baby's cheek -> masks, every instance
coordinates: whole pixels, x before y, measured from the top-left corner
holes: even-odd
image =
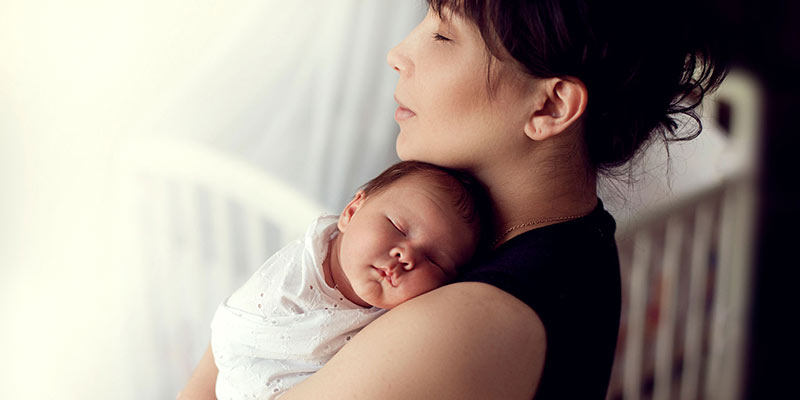
[[[409,298],[418,296],[441,286],[441,281],[431,276],[427,276],[424,278],[419,280],[413,288],[411,293],[409,293]]]
[[[372,305],[377,305],[378,302],[380,302],[383,296],[383,289],[379,282],[373,280],[369,280],[357,285],[353,285],[356,293],[361,299]]]

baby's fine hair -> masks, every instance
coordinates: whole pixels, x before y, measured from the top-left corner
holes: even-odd
[[[492,230],[490,201],[486,188],[475,178],[470,174],[464,171],[446,168],[419,161],[402,161],[391,166],[361,187],[367,199],[387,189],[401,178],[419,174],[435,177],[439,187],[452,195],[453,205],[465,221],[476,230],[478,238],[478,246],[476,254],[482,252],[488,244]]]

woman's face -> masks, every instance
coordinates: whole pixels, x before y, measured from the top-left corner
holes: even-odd
[[[530,93],[533,81],[505,63],[495,59],[491,67],[494,92],[490,99],[487,72],[490,55],[476,26],[454,14],[445,12],[446,18],[440,18],[436,12],[430,10],[423,21],[398,45],[388,53],[388,63],[400,74],[394,97],[399,105],[395,115],[400,131],[396,144],[397,155],[404,160],[419,160],[453,168],[476,169],[483,163],[492,163],[498,157],[508,156],[512,150],[522,145],[526,139],[523,129],[529,111],[526,94]]]

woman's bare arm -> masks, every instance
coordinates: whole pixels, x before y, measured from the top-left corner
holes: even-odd
[[[178,400],[216,400],[215,390],[215,386],[218,370],[214,362],[212,350],[210,344],[193,373],[184,389],[178,395]]]
[[[323,368],[284,395],[281,400],[312,399],[466,399],[530,399],[535,392],[543,367],[546,343],[544,329],[540,319],[530,308],[512,296],[492,286],[480,283],[458,283],[440,288],[402,304],[366,327]]]

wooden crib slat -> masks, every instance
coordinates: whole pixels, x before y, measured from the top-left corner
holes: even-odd
[[[673,215],[667,222],[661,277],[661,291],[658,329],[656,339],[654,400],[669,400],[672,383],[674,333],[675,333],[679,272],[678,268],[680,258],[684,220],[681,215]]]
[[[181,311],[185,315],[190,315],[193,319],[202,317],[203,303],[196,300],[204,298],[205,294],[202,289],[205,278],[202,273],[198,273],[198,267],[200,262],[199,255],[202,254],[199,223],[198,218],[198,205],[195,187],[187,182],[174,182],[172,191],[175,195],[175,201],[174,214],[172,220],[177,226],[171,228],[177,236],[172,251],[176,259],[171,268],[175,277],[173,281],[178,293],[184,293],[175,301],[180,305]]]
[[[240,281],[242,282],[249,277],[249,274],[259,267],[264,262],[268,256],[265,250],[266,246],[263,228],[263,218],[260,214],[253,212],[247,212],[245,215],[244,225],[247,253],[247,264],[243,269],[246,276],[241,277]]]
[[[714,208],[710,201],[706,201],[699,204],[696,210],[690,263],[689,298],[687,309],[687,322],[685,332],[685,342],[680,396],[681,400],[695,400],[698,395],[702,357],[702,339],[703,323],[705,315],[707,268],[710,252]]]
[[[637,233],[633,242],[634,250],[631,268],[629,292],[628,326],[626,334],[626,343],[624,360],[624,376],[623,395],[626,400],[638,400],[641,395],[641,385],[643,357],[642,353],[644,341],[645,317],[647,298],[647,282],[652,242],[651,234],[647,229]]]
[[[719,261],[714,297],[710,353],[708,364],[709,377],[706,382],[705,393],[707,398],[713,398],[739,400],[742,396],[743,355],[747,332],[744,328],[749,318],[748,304],[750,299],[752,266],[751,254],[753,216],[752,211],[755,207],[754,186],[751,181],[743,180],[727,187],[724,193],[720,225]]]
[[[193,182],[180,180],[170,183],[170,192],[174,197],[171,209],[174,236],[172,249],[173,259],[171,265],[166,267],[172,270],[172,290],[178,295],[173,301],[177,313],[188,320],[197,321],[208,319],[206,301],[210,287],[207,283],[208,278],[203,267],[204,259],[200,205],[200,197],[197,185]],[[203,331],[196,334],[176,338],[177,342],[175,346],[180,348],[185,353],[180,357],[181,370],[191,370],[195,365],[194,360],[197,354],[202,354],[208,344],[207,331]]]
[[[210,244],[213,248],[213,261],[208,263],[210,269],[206,285],[212,294],[211,298],[220,302],[225,294],[229,294],[233,286],[233,279],[231,275],[235,265],[234,252],[232,245],[232,221],[230,204],[226,197],[212,193],[209,197],[209,207],[211,226],[210,230],[211,235]]]
[[[172,284],[176,277],[171,266],[174,259],[174,254],[172,250],[174,238],[173,226],[170,221],[173,217],[170,211],[170,204],[173,199],[170,195],[168,181],[148,175],[144,194],[150,213],[148,220],[147,234],[151,235],[150,246],[152,264],[145,265],[145,273],[147,277],[149,309],[152,314],[151,324],[162,329],[154,330],[154,341],[165,362],[171,365],[179,365],[183,353],[175,344],[180,333],[179,329],[170,319],[180,311],[173,300],[178,296]],[[173,371],[167,371],[159,377],[160,392],[169,388],[172,382],[180,378],[177,368]]]
[[[711,308],[711,331],[706,371],[708,371],[707,378],[705,382],[705,397],[711,399],[722,398],[720,391],[726,384],[723,372],[725,353],[729,338],[726,329],[729,324],[730,308],[730,281],[732,272],[731,267],[732,261],[731,256],[735,230],[737,227],[735,198],[731,196],[732,191],[727,187],[723,194],[719,223],[718,264],[716,265],[713,301]]]

